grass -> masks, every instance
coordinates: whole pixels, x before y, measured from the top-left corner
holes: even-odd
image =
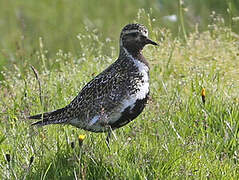
[[[88,30],[89,37],[85,32],[78,35],[79,47],[81,53],[77,55],[70,51],[59,50],[55,55],[49,56],[48,50],[45,46],[45,40],[40,38],[38,42],[38,49],[33,55],[40,67],[36,67],[41,84],[43,102],[40,101],[38,82],[28,62],[23,68],[19,65],[12,66],[13,70],[6,70],[2,73],[4,78],[1,82],[0,105],[1,112],[0,135],[0,147],[2,155],[0,157],[0,179],[132,179],[238,179],[239,170],[238,166],[239,154],[238,131],[239,127],[238,118],[239,93],[238,68],[239,64],[238,43],[238,35],[234,33],[225,24],[222,18],[212,15],[213,22],[206,31],[199,32],[197,28],[185,37],[176,37],[167,29],[159,28],[151,16],[141,10],[137,21],[145,24],[150,30],[150,37],[161,45],[157,48],[148,46],[144,50],[144,55],[149,60],[151,68],[151,97],[148,105],[142,114],[135,120],[128,125],[115,131],[117,139],[112,138],[110,152],[105,143],[106,135],[87,132],[70,126],[53,125],[40,128],[30,126],[32,121],[26,119],[26,116],[63,107],[73,99],[85,84],[109,65],[117,58],[118,51],[112,42],[119,40],[105,41],[97,32]],[[201,92],[204,87],[206,91],[206,101],[204,105],[201,99]],[[81,145],[78,138],[79,134],[86,134],[86,138]],[[23,55],[23,60],[28,57]]]

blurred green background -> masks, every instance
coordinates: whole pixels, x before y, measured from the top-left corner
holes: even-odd
[[[239,120],[239,70],[239,35],[239,0],[115,0],[0,0],[0,72],[0,147],[1,151],[0,160],[0,179],[69,179],[204,179],[239,179]],[[146,48],[143,53],[150,63],[151,95],[147,107],[139,118],[123,128],[115,131],[117,139],[112,137],[111,152],[107,147],[105,141],[105,134],[91,133],[68,126],[47,126],[43,128],[36,128],[29,125],[34,121],[27,120],[27,116],[63,107],[73,99],[85,84],[102,71],[117,58],[119,35],[122,27],[131,22],[137,22],[145,24],[149,30],[149,37],[161,44],[158,48],[150,46]],[[79,133],[88,135],[83,145],[79,147],[78,138]],[[201,100],[202,89],[206,90],[205,103]],[[34,66],[39,75],[35,75],[30,65]]]
[[[118,37],[121,30],[124,25],[130,22],[137,21],[137,16],[139,9],[143,9],[150,14],[150,18],[154,20],[154,26],[161,28],[168,28],[175,36],[180,35],[178,15],[179,7],[179,1],[175,0],[114,0],[116,1],[108,0],[101,1],[99,0],[59,0],[55,1],[51,0],[44,0],[40,1],[32,0],[0,0],[0,71],[5,66],[11,69],[12,64],[16,64],[23,68],[29,63],[37,65],[37,59],[34,55],[39,48],[39,37],[42,37],[45,47],[48,51],[47,55],[50,56],[56,53],[60,48],[64,51],[70,51],[73,55],[77,56],[81,54],[80,47],[80,42],[77,38],[78,33],[87,34],[87,31],[92,31],[98,35],[103,40],[107,38],[115,48],[118,46]],[[210,22],[210,15],[213,11],[224,18],[228,26],[232,27],[232,31],[239,31],[239,26],[231,21],[232,17],[239,15],[239,0],[185,0],[180,2],[182,2],[184,22],[187,33],[195,29],[195,25],[198,24],[199,31],[205,30]]]

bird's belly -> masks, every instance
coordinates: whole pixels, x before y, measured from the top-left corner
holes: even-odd
[[[112,118],[109,118],[108,123],[111,127],[113,129],[118,128],[126,124],[136,118],[143,110],[147,102],[149,94],[149,83],[147,82],[143,84],[142,84],[139,86],[137,91],[133,94],[132,94],[122,101],[120,109],[119,110],[118,109],[119,113],[112,114]]]
[[[122,111],[120,116],[117,120],[113,121],[110,121],[109,123],[112,129],[120,128],[121,127],[125,125],[137,117],[143,110],[147,102],[149,96],[149,92],[145,97],[146,98],[141,99],[137,99],[132,105],[127,107]]]

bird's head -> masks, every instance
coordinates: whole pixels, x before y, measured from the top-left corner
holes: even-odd
[[[128,24],[122,29],[120,37],[120,47],[122,47],[126,48],[128,52],[133,53],[137,53],[141,51],[144,47],[145,45],[150,44],[154,45],[158,45],[157,43],[153,41],[148,38],[148,32],[147,28],[143,25],[139,24]]]

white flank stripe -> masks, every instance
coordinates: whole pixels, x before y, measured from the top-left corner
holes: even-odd
[[[100,116],[98,115],[97,115],[93,117],[89,123],[88,126],[91,126],[96,123]]]

